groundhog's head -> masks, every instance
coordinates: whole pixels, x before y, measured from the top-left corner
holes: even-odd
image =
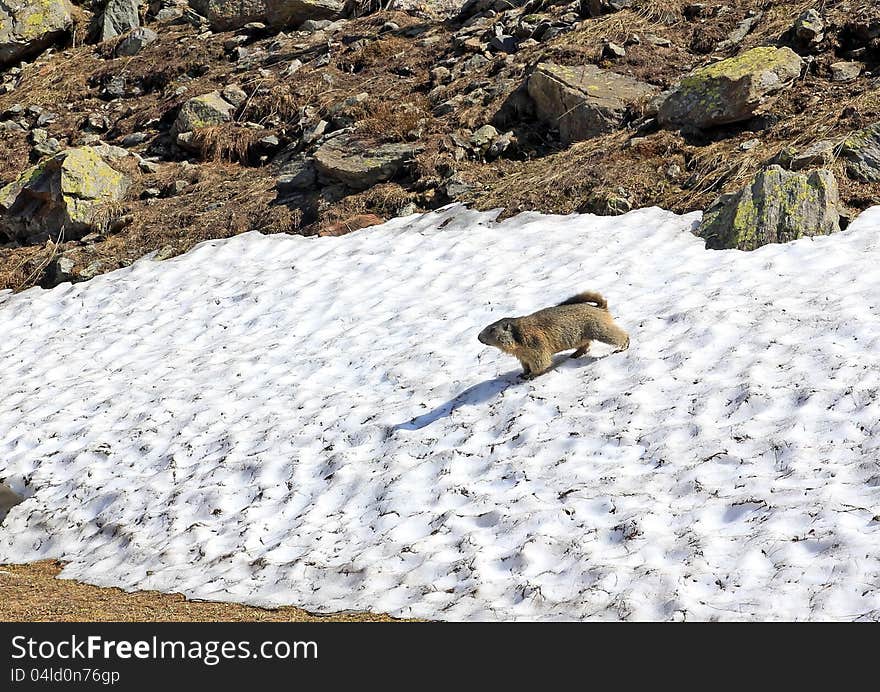
[[[481,343],[498,348],[505,351],[510,351],[515,349],[519,342],[519,331],[513,319],[509,318],[504,318],[485,327],[478,335],[478,339]]]

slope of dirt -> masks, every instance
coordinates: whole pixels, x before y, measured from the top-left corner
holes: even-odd
[[[524,40],[513,53],[469,47],[460,42],[462,21],[443,20],[417,12],[385,11],[346,21],[334,32],[212,32],[193,24],[147,22],[160,38],[133,57],[113,57],[118,39],[96,45],[78,43],[23,64],[11,90],[0,96],[0,114],[36,105],[58,116],[44,128],[64,146],[76,146],[97,137],[143,156],[155,164],[145,173],[131,159],[112,163],[132,174],[132,185],[125,200],[105,210],[103,228],[78,241],[55,237],[44,245],[0,245],[0,290],[84,279],[128,264],[149,252],[170,258],[200,241],[250,231],[315,234],[353,227],[345,221],[360,214],[375,214],[381,219],[461,201],[482,209],[502,207],[507,215],[521,211],[618,213],[624,209],[657,205],[680,213],[705,208],[719,193],[740,187],[786,145],[801,146],[821,138],[840,141],[853,131],[880,120],[876,38],[860,37],[855,21],[878,14],[873,2],[838,0],[821,3],[827,31],[821,44],[799,51],[809,64],[803,76],[753,120],[694,136],[639,125],[638,113],[629,127],[565,147],[554,131],[517,105],[522,85],[539,61],[574,65],[594,64],[665,89],[694,68],[760,45],[790,45],[789,30],[799,14],[815,2],[712,0],[697,4],[673,0],[635,0],[627,9],[593,18],[576,17],[577,4],[533,1],[488,18],[511,26],[533,16],[568,27],[547,41]],[[283,196],[275,190],[276,178],[287,153],[305,150],[308,133],[322,118],[371,142],[411,142],[421,151],[394,179],[358,191],[323,182],[306,191]],[[248,95],[233,121],[203,135],[196,153],[177,148],[169,130],[186,99],[234,84]],[[25,130],[0,130],[0,184],[13,181],[35,155]],[[837,161],[833,165],[850,216],[880,200],[879,184],[852,181]],[[490,161],[466,144],[473,131],[488,122],[512,134],[512,146]],[[855,56],[866,65],[857,80],[841,83],[832,80],[830,64]],[[724,43],[732,31],[754,13],[762,13],[744,39]],[[626,57],[608,59],[603,47],[610,41],[625,47]],[[107,119],[102,132],[88,132],[91,113]],[[343,109],[340,123],[339,104],[366,92],[367,100]],[[124,138],[135,132],[145,137],[134,145]],[[265,137],[277,137],[277,145],[261,144]],[[437,67],[451,71],[438,78]]]
[[[64,566],[56,561],[45,561],[27,565],[0,565],[0,622],[105,622],[204,622],[357,622],[396,621],[387,616],[364,613],[343,613],[325,616],[312,615],[301,609],[288,607],[270,610],[234,604],[187,600],[181,595],[145,591],[128,593],[116,588],[100,588],[74,581],[56,578]]]

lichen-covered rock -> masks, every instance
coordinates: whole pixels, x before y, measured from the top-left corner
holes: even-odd
[[[809,9],[800,14],[792,27],[792,32],[795,40],[801,47],[810,47],[822,41],[824,37],[824,33],[825,25],[820,14],[814,9]]]
[[[183,104],[172,127],[172,135],[174,136],[231,121],[236,108],[222,97],[218,90],[189,99]]]
[[[656,88],[629,77],[604,70],[590,64],[575,67],[540,62],[528,80],[527,89],[535,104],[537,113],[540,118],[559,128],[561,140],[566,143],[588,139],[614,130],[623,125],[630,110],[650,100],[657,92]]]
[[[0,2],[0,66],[37,54],[57,41],[68,32],[72,25],[72,6],[68,0],[19,0],[15,2]]]
[[[139,0],[106,0],[103,9],[97,19],[98,40],[105,41],[125,33],[140,26],[139,9]]]
[[[759,47],[747,51],[738,56],[698,68],[682,79],[663,100],[658,111],[658,120],[661,125],[697,130],[746,120],[753,116],[757,108],[765,104],[770,97],[786,88],[800,75],[803,63],[800,57],[789,48]]]
[[[842,143],[840,153],[846,162],[846,171],[851,178],[865,182],[880,182],[880,122],[871,126],[853,133]]]
[[[334,20],[342,17],[345,10],[344,2],[337,0],[190,0],[190,5],[200,14],[208,19],[213,30],[223,31],[240,28],[251,22],[263,22],[275,28],[297,28],[307,20]]]
[[[789,172],[774,164],[762,171],[741,191],[721,196],[706,210],[696,234],[705,239],[707,248],[752,250],[767,244],[787,242],[803,237],[828,234],[839,231],[840,211],[837,183],[832,172],[826,169],[820,169],[807,174]]]
[[[355,189],[365,189],[377,183],[388,180],[395,176],[408,161],[412,159],[419,150],[417,145],[398,143],[371,145],[350,135],[340,135],[323,144],[315,153],[314,162],[318,172]]]
[[[95,211],[100,204],[122,200],[129,185],[127,177],[107,164],[93,147],[84,146],[64,151],[24,171],[18,179],[0,189],[0,234],[11,241],[28,243],[43,242],[49,238],[57,239],[63,227],[65,240],[76,239],[91,229]]]

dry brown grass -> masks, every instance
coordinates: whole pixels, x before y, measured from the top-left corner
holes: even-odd
[[[188,600],[180,594],[168,594],[152,591],[125,592],[117,588],[101,588],[57,577],[64,565],[53,560],[24,565],[0,565],[0,621],[5,622],[294,622],[361,622],[390,621],[403,622],[385,615],[349,612],[326,615],[316,615],[295,607],[264,609],[230,603]]]
[[[415,97],[402,103],[392,103],[386,100],[371,99],[365,102],[352,114],[356,116],[358,131],[376,142],[395,142],[407,140],[418,139],[418,132],[421,128],[423,134],[432,119],[428,111],[426,101],[422,98]]]
[[[192,143],[198,150],[202,160],[214,162],[223,161],[250,164],[254,158],[254,147],[258,140],[270,133],[266,130],[256,129],[235,123],[225,123],[215,126],[194,130]]]

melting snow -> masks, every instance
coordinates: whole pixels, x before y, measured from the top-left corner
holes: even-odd
[[[182,592],[192,597],[265,605],[296,604],[313,611],[367,610],[442,619],[749,619],[753,618],[880,619],[880,209],[866,211],[845,233],[747,252],[709,252],[689,231],[698,218],[648,208],[619,217],[522,215],[496,224],[494,215],[453,207],[335,238],[246,235],[203,244],[182,257],[162,262],[147,260],[85,283],[0,296],[0,478],[29,499],[12,509],[0,528],[0,561],[21,562],[52,557],[70,562],[63,575],[100,585]],[[594,343],[592,356],[561,362],[555,370],[531,382],[519,382],[517,361],[476,341],[478,329],[501,316],[530,313],[584,289],[600,290],[633,343],[623,354]]]

